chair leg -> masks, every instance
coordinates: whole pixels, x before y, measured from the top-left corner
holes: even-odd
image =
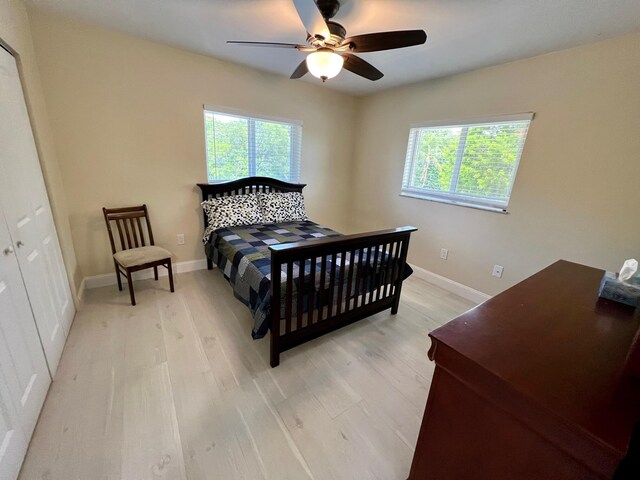
[[[158,278],[158,268],[156,265],[154,268],[153,266],[154,272],[154,277],[157,282]]]
[[[127,272],[127,279],[129,291],[130,295],[131,303],[134,307],[136,304],[134,291],[133,287],[132,274],[127,268],[126,274]]]
[[[170,259],[167,264],[168,272],[170,287],[170,291],[173,292],[174,292],[174,283],[173,279],[172,264]]]
[[[115,269],[117,278],[117,282],[119,291],[122,291],[123,289],[122,285],[121,274],[117,264],[115,264]]]

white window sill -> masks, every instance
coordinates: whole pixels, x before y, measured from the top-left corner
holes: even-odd
[[[482,210],[495,213],[506,214],[510,213],[506,209],[506,207],[496,207],[460,200],[448,198],[443,198],[420,193],[408,192],[401,192],[400,196],[435,202],[452,205]]]

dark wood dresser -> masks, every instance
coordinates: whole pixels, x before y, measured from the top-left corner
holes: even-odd
[[[640,379],[637,375],[639,365],[629,365],[640,357],[632,353],[633,344],[639,349],[640,313],[630,308],[597,298],[599,283],[604,271],[564,261],[560,261],[430,333],[432,344],[429,354],[436,366],[409,479],[474,479],[581,479],[640,478],[637,468],[640,454],[637,448],[640,413]]]

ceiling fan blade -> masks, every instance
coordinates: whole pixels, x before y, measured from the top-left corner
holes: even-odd
[[[242,41],[227,41],[226,44],[232,44],[244,46],[266,47],[283,48],[296,49],[303,48],[307,46],[288,43],[274,42],[264,42]]]
[[[292,74],[290,78],[291,79],[298,79],[302,77],[307,73],[308,73],[308,68],[306,63],[306,59],[305,58],[298,66]]]
[[[399,31],[383,32],[359,35],[347,38],[341,43],[344,45],[350,44],[351,51],[360,53],[380,51],[401,48],[423,44],[426,42],[427,36],[424,30],[408,30],[404,31]]]
[[[345,53],[340,55],[344,58],[344,63],[343,68],[363,77],[373,81],[380,79],[385,75],[372,65],[354,54]]]
[[[293,2],[300,18],[307,31],[310,35],[321,36],[325,39],[330,38],[330,31],[323,17],[314,0],[293,0]]]

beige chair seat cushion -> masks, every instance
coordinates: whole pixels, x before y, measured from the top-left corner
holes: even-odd
[[[116,262],[124,268],[143,265],[148,263],[170,258],[172,253],[158,246],[143,246],[145,247],[134,248],[117,252],[113,256]]]

